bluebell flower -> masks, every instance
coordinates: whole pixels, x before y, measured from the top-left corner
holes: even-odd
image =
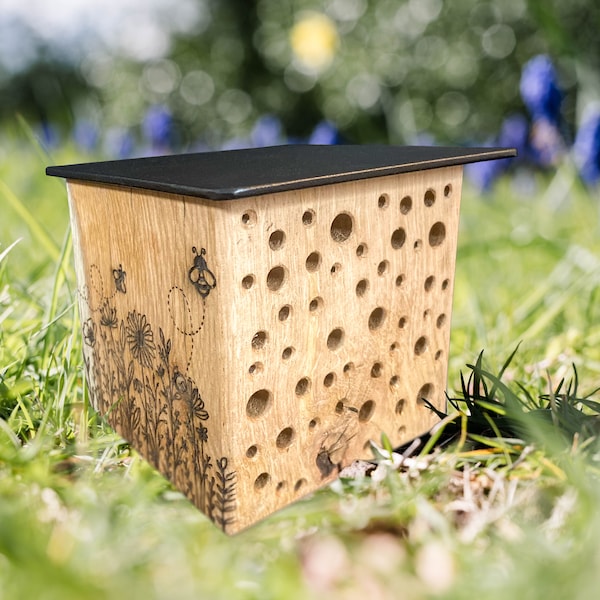
[[[523,69],[520,82],[520,91],[523,101],[530,113],[533,120],[544,118],[552,123],[558,124],[560,115],[560,109],[563,96],[558,84],[557,74],[550,58],[545,55],[538,55],[526,63]]]
[[[77,121],[73,130],[73,137],[76,143],[83,149],[89,152],[93,151],[97,146],[99,139],[99,134],[98,129],[94,123],[88,120],[84,119]]]
[[[489,192],[493,184],[499,176],[504,171],[504,166],[499,164],[501,160],[491,160],[473,163],[465,164],[465,174],[474,185],[482,192]]]
[[[574,159],[583,180],[590,185],[600,182],[600,108],[596,108],[589,110],[577,132],[573,148]]]
[[[323,145],[334,145],[343,143],[341,135],[338,130],[332,122],[327,120],[319,122],[312,132],[308,140],[308,144]]]
[[[253,147],[261,147],[279,145],[283,143],[283,138],[282,125],[280,121],[276,116],[270,115],[264,115],[258,119],[251,133],[251,142]]]
[[[168,107],[161,105],[154,105],[147,110],[142,123],[142,132],[145,138],[153,148],[171,148],[174,134],[174,123],[172,114]]]

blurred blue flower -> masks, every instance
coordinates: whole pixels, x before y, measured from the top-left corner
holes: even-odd
[[[132,156],[134,149],[134,141],[132,135],[128,130],[118,127],[112,127],[107,130],[104,141],[104,151],[110,159],[119,159],[128,158]]]
[[[517,149],[518,156],[524,156],[528,150],[529,126],[527,119],[522,114],[512,114],[505,118],[501,126],[500,132],[498,136],[498,145],[502,147],[509,147]]]
[[[73,130],[73,137],[76,143],[84,150],[90,152],[96,148],[99,140],[99,134],[97,126],[93,122],[83,119],[77,121]]]
[[[343,143],[342,137],[338,130],[333,123],[327,120],[319,122],[312,132],[308,140],[308,144],[323,145],[334,145]]]
[[[474,185],[482,192],[489,192],[495,181],[503,171],[505,166],[497,164],[503,161],[497,160],[491,160],[465,164],[465,174]]]
[[[560,110],[562,99],[562,93],[558,85],[557,74],[550,58],[545,55],[538,55],[526,63],[523,69],[520,82],[520,91],[523,101],[534,120],[544,118],[553,123],[559,123]]]
[[[531,153],[534,161],[541,166],[545,167],[557,164],[564,155],[566,150],[564,139],[556,123],[546,118],[539,118],[533,122],[531,127],[530,142]]]
[[[283,135],[283,129],[280,121],[276,116],[270,115],[264,115],[258,119],[251,133],[251,142],[253,147],[261,147],[278,145],[282,144],[284,140]]]
[[[172,114],[168,107],[161,105],[153,105],[147,110],[142,122],[142,132],[145,138],[152,148],[159,149],[170,149],[173,141],[174,131],[174,122]]]
[[[36,129],[36,136],[43,147],[48,150],[55,148],[60,144],[60,136],[57,128],[52,124],[46,121],[42,121]]]
[[[590,109],[584,117],[581,125],[577,132],[573,148],[574,159],[583,180],[590,185],[600,182],[600,108],[597,107]]]

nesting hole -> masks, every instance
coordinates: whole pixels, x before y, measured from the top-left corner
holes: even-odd
[[[441,285],[441,289],[444,291],[448,288],[450,284],[450,280],[448,279],[444,279]]]
[[[309,209],[305,211],[304,212],[302,216],[302,222],[304,226],[311,226],[314,222],[315,217],[315,213],[313,209]]]
[[[431,402],[434,391],[434,386],[430,383],[425,383],[419,390],[416,398],[417,404],[424,404],[423,400],[427,400]]]
[[[355,290],[357,297],[361,297],[365,294],[368,289],[369,285],[369,283],[367,279],[361,279],[357,284]]]
[[[389,261],[385,260],[384,260],[379,263],[377,268],[377,272],[379,276],[383,276],[387,271],[389,266]]]
[[[295,430],[291,427],[286,427],[279,433],[276,439],[276,445],[278,449],[282,450],[288,448],[292,443],[295,437]]]
[[[368,326],[371,331],[374,331],[380,328],[383,324],[385,320],[386,313],[385,309],[381,307],[376,307],[371,313],[368,320]]]
[[[287,360],[291,358],[295,350],[293,347],[290,346],[283,349],[282,354],[282,358],[283,360]]]
[[[307,481],[307,480],[303,478],[298,480],[297,480],[294,486],[294,490],[296,493],[300,492],[305,485],[306,485]]]
[[[429,234],[429,243],[432,247],[436,247],[442,244],[445,239],[446,231],[444,223],[440,222],[436,222],[431,228]]]
[[[320,253],[315,251],[310,253],[306,259],[305,263],[306,269],[310,272],[314,272],[318,270],[321,264],[321,257]]]
[[[414,350],[415,355],[419,356],[423,354],[428,348],[429,346],[429,342],[427,338],[428,337],[422,336],[416,341],[415,345]]]
[[[279,310],[278,317],[279,321],[285,321],[291,316],[292,308],[290,305],[285,305]]]
[[[311,430],[311,431],[317,428],[320,423],[320,419],[317,417],[316,417],[312,419],[311,420],[308,425],[309,430]]]
[[[320,297],[315,297],[310,301],[309,306],[309,312],[314,313],[323,307],[323,299]]]
[[[339,263],[337,262],[333,264],[330,270],[331,275],[334,276],[338,274],[341,270],[342,269],[342,265]]]
[[[334,372],[330,372],[325,375],[323,382],[324,387],[328,388],[333,386],[336,380],[336,376]]]
[[[268,339],[268,335],[266,331],[261,330],[254,334],[253,339],[252,337],[251,345],[254,350],[259,350],[265,347],[267,343]]]
[[[262,472],[256,479],[254,483],[254,487],[256,491],[261,490],[266,487],[269,483],[271,479],[271,477],[269,473],[265,472]]]
[[[267,279],[266,281],[268,289],[272,291],[276,291],[280,289],[283,285],[285,281],[286,276],[286,272],[283,266],[279,265],[271,269],[267,275]]]
[[[361,407],[359,410],[358,417],[359,421],[363,423],[369,421],[372,417],[374,413],[376,407],[376,403],[372,400],[367,400]]]
[[[255,282],[255,278],[254,275],[249,275],[245,276],[242,280],[242,286],[244,289],[248,289],[252,288]]]
[[[424,285],[425,292],[430,292],[433,287],[435,283],[435,278],[432,274],[426,278]]]
[[[442,356],[443,355],[443,351],[441,350],[437,350],[434,357],[435,360],[439,360]]]
[[[401,287],[405,279],[405,277],[402,273],[401,275],[398,275],[395,280],[395,284],[397,287]]]
[[[393,342],[390,346],[389,350],[391,351],[389,352],[394,352],[398,350],[399,349],[399,345],[397,342]]]
[[[269,241],[269,245],[271,249],[275,251],[280,249],[284,246],[286,238],[286,233],[282,230],[277,230],[270,234]]]
[[[411,210],[412,206],[412,200],[411,196],[407,196],[403,197],[400,203],[400,210],[402,214],[406,215]]]
[[[423,240],[419,239],[415,241],[413,245],[413,249],[416,251],[420,251],[422,248],[422,241]]]
[[[270,405],[272,400],[272,396],[271,392],[265,389],[261,389],[252,394],[247,402],[246,411],[248,417],[253,418],[257,418],[261,416],[266,412]]]
[[[364,243],[362,243],[358,245],[356,249],[356,253],[357,257],[361,258],[366,256],[368,251],[368,246]]]
[[[399,400],[398,400],[395,406],[395,413],[399,415],[403,413],[405,407],[406,401],[405,399],[401,399]]]
[[[327,338],[327,346],[329,350],[334,351],[340,348],[343,342],[344,338],[344,331],[340,328],[334,328],[329,334]]]
[[[452,186],[451,184],[447,184],[444,188],[444,197],[446,198],[450,198],[452,194]]]
[[[276,486],[276,492],[279,493],[283,491],[287,485],[287,482],[285,481],[279,481]]]
[[[400,383],[400,379],[398,375],[395,375],[391,377],[389,383],[390,387],[395,388],[397,388],[398,387]]]
[[[354,370],[355,366],[353,362],[349,362],[344,365],[343,370],[344,374],[349,374]]]
[[[310,390],[311,386],[311,382],[308,378],[304,377],[298,381],[295,387],[295,395],[300,396],[307,394]]]
[[[258,452],[258,448],[256,445],[252,445],[247,449],[246,453],[246,457],[250,459],[255,458]]]
[[[258,374],[262,372],[264,367],[262,362],[255,362],[250,366],[248,370],[249,374],[253,375]]]
[[[404,245],[406,241],[406,231],[402,228],[397,228],[392,234],[391,238],[391,242],[392,248],[396,249],[400,249]]]
[[[445,314],[443,313],[439,315],[436,320],[436,324],[437,328],[441,328],[445,325],[447,318]]]
[[[403,436],[402,437],[406,435],[406,427],[405,425],[401,425],[398,429],[397,431],[399,436]]]
[[[404,316],[400,318],[398,322],[398,326],[400,329],[404,329],[406,325],[407,321],[407,317],[404,317]]]
[[[340,213],[333,219],[330,230],[330,233],[333,240],[340,243],[345,242],[351,236],[353,228],[353,220],[350,214],[346,213]]]
[[[381,194],[378,199],[378,206],[380,209],[384,209],[388,207],[389,203],[389,198],[388,194]]]
[[[255,225],[257,218],[255,210],[247,210],[242,214],[241,219],[242,224],[246,227],[251,227]]]
[[[381,377],[383,369],[383,365],[379,362],[376,362],[372,365],[370,374],[372,378],[377,378]]]
[[[334,411],[335,411],[335,413],[339,415],[343,413],[344,411],[344,405],[345,407],[343,400],[341,400],[336,403]]]
[[[426,309],[423,313],[423,319],[425,320],[429,319],[431,313],[430,309]]]
[[[434,205],[436,197],[435,191],[433,189],[429,189],[425,192],[424,199],[424,203],[426,207],[430,207]]]

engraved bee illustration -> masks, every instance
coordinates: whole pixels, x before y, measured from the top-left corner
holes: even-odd
[[[126,273],[123,269],[120,263],[118,268],[112,270],[113,277],[117,291],[122,293],[126,293]]]
[[[195,246],[191,248],[195,256],[193,265],[188,272],[188,278],[203,299],[207,297],[212,289],[216,288],[216,279],[214,274],[209,269],[205,257],[206,252],[205,248],[201,248],[199,253]]]
[[[355,434],[348,436],[347,434],[348,426],[346,426],[332,444],[326,445],[327,438],[334,432],[327,433],[320,447],[315,460],[315,463],[323,479],[331,475],[335,470],[340,471],[343,455],[351,439],[355,437]]]

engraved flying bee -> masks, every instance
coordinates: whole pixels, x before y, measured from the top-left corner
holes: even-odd
[[[126,273],[123,269],[120,263],[118,268],[112,270],[113,277],[117,291],[122,293],[126,293],[126,283],[125,281],[126,277]]]
[[[215,276],[208,268],[206,260],[204,257],[206,253],[205,248],[201,248],[199,253],[195,246],[191,249],[195,256],[193,266],[189,269],[188,274],[189,279],[203,299],[209,295],[210,291],[216,287],[216,280]]]

